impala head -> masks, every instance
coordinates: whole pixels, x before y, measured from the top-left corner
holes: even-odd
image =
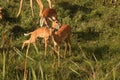
[[[53,32],[54,33],[56,31],[58,31],[59,27],[60,29],[61,23],[60,22],[56,20],[52,20],[52,27],[50,29],[50,34],[51,36]]]
[[[58,20],[52,20],[52,27],[53,29],[57,29],[58,30],[60,28],[61,24]]]

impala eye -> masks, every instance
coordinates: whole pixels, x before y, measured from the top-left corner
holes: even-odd
[[[55,22],[58,23],[58,21]]]

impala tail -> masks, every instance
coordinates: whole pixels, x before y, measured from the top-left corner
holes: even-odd
[[[31,34],[31,32],[29,33],[24,33],[25,36],[27,36]]]

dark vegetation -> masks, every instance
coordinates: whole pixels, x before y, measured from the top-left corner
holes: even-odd
[[[36,53],[36,51],[33,45],[31,45],[29,51],[29,55],[27,65],[27,72],[28,72],[27,76],[28,80],[120,80],[120,0],[116,0],[118,1],[116,3],[112,3],[111,0],[56,0],[56,2],[54,1],[55,6],[54,8],[56,9],[58,13],[58,17],[62,24],[67,24],[71,25],[72,29],[71,41],[72,47],[72,56],[67,55],[65,59],[61,57],[61,67],[57,67],[57,57],[51,56],[52,52],[50,48],[48,48],[46,58],[44,55],[44,45],[40,39],[37,40],[37,46],[39,53]],[[0,22],[0,76],[0,80],[21,80],[23,79],[24,65],[25,55],[27,47],[22,50],[21,51],[22,42],[29,37],[25,37],[23,34],[34,30],[38,28],[39,26],[39,16],[38,18],[39,9],[38,5],[37,5],[35,0],[33,0],[34,14],[34,18],[32,15],[30,7],[29,0],[24,0],[23,6],[21,14],[18,18],[16,17],[19,7],[19,0],[6,0],[0,0],[0,4],[4,9],[3,14],[4,12],[4,17]],[[48,3],[44,0],[45,7],[48,7]],[[64,47],[64,45],[61,50],[61,55],[63,55]]]

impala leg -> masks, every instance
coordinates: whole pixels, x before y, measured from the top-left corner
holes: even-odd
[[[30,40],[27,40],[23,42],[22,49],[24,48],[25,44],[31,43],[30,42]]]
[[[51,56],[53,55],[53,56],[57,54],[58,54],[57,45],[54,45],[54,47],[51,47],[51,48],[53,52],[52,51]]]
[[[46,56],[47,44],[47,39],[43,39],[45,40],[45,56]]]
[[[45,20],[45,18],[44,17],[41,17],[40,21],[40,25],[42,28]]]
[[[65,58],[67,50],[67,43],[65,41],[65,46],[64,57]]]
[[[60,46],[58,46],[58,67],[60,67]]]
[[[20,0],[20,4],[18,14],[17,12],[17,16],[18,18],[20,14],[22,9],[23,0]]]
[[[70,55],[72,55],[71,52],[71,44],[72,43],[68,42],[69,52]]]
[[[52,8],[51,1],[52,0],[47,0],[49,4],[49,8]]]
[[[22,49],[24,48],[25,44],[35,43],[35,38],[31,36],[31,38],[30,39],[23,42]]]
[[[54,49],[53,53],[55,54],[57,50],[56,49],[57,45],[54,45]]]
[[[30,0],[30,5],[32,13],[33,18],[34,17],[33,6],[32,0]]]
[[[25,45],[25,42],[23,42],[21,49],[23,49]]]
[[[66,41],[69,52],[69,55],[71,55],[71,46],[70,35],[69,35],[68,39]]]

